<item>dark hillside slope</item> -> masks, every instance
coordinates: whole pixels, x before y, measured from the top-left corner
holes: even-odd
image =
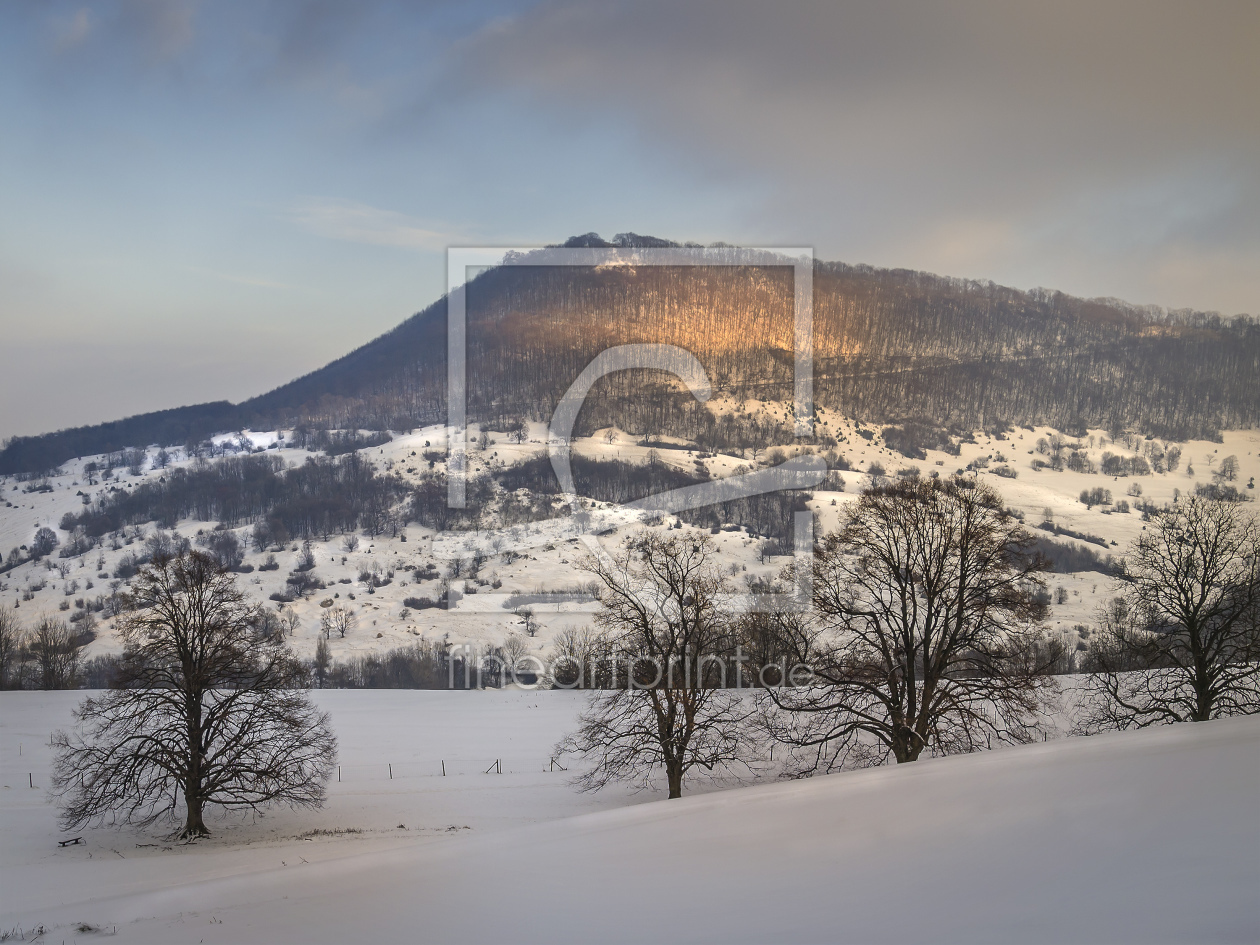
[[[1043,289],[1030,292],[910,271],[818,262],[814,279],[815,392],[818,403],[875,423],[912,419],[965,427],[1011,423],[1046,423],[1069,431],[1083,426],[1131,429],[1177,439],[1253,424],[1260,418],[1260,326],[1251,318],[1142,308],[1113,300],[1083,300]],[[610,345],[642,341],[680,345],[701,359],[717,391],[738,397],[789,401],[792,395],[792,280],[787,266],[672,268],[633,266],[596,269],[565,267],[496,267],[482,273],[467,286],[469,416],[492,423],[524,415],[544,420],[585,364]],[[405,429],[446,418],[446,303],[443,299],[357,350],[304,377],[238,405],[207,404],[10,442],[0,454],[0,473],[31,472],[79,455],[156,442],[171,444],[246,425]],[[670,433],[721,445],[730,433],[668,378],[617,375],[597,384],[578,424],[581,431],[613,423],[634,433]],[[601,245],[590,233],[574,245]],[[648,237],[618,245],[655,245]]]
[[[142,414],[98,425],[73,428],[38,436],[14,437],[0,451],[0,474],[33,473],[51,469],[74,457],[114,452],[131,447],[153,444],[173,445],[201,439],[222,431],[238,429],[248,424],[248,414],[226,400]]]
[[[818,263],[814,281],[815,389],[819,402],[876,423],[919,416],[941,424],[976,426],[1002,421],[1134,428],[1176,438],[1253,424],[1260,413],[1260,327],[1249,319],[1139,309],[1120,302],[1076,299],[1053,291],[1028,292],[911,272]],[[470,416],[491,421],[518,414],[546,419],[563,391],[590,360],[610,345],[646,340],[681,345],[701,358],[716,388],[743,397],[788,400],[792,389],[791,276],[786,268],[643,269],[631,270],[499,269],[486,272],[468,287]],[[327,425],[396,428],[441,420],[445,414],[445,305],[441,302],[338,362],[244,405],[262,414]],[[712,419],[642,378],[611,378],[596,388],[584,419],[586,428],[612,422],[638,433],[667,432],[696,437]]]

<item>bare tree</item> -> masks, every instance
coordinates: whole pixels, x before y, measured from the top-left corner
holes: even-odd
[[[30,544],[30,555],[33,560],[38,560],[48,555],[60,542],[55,532],[47,527],[39,527],[36,532]]]
[[[326,638],[320,638],[317,642],[312,668],[317,687],[323,689],[332,663],[331,651]]]
[[[392,515],[392,492],[381,480],[373,479],[366,484],[363,496],[363,522],[366,533],[373,537],[380,535],[393,526],[396,530],[397,524]]]
[[[229,570],[239,567],[243,561],[246,547],[237,536],[234,531],[216,529],[201,537],[197,543],[207,548],[209,553],[221,568]]]
[[[1216,478],[1222,481],[1232,482],[1238,478],[1240,468],[1238,459],[1234,454],[1226,457],[1222,460],[1219,468],[1215,473]]]
[[[536,675],[541,665],[537,662],[523,661],[529,654],[529,645],[527,640],[518,633],[509,632],[501,645],[495,646],[487,644],[484,650],[482,665],[490,667],[489,671],[496,678],[499,685],[505,685],[509,678],[515,680],[521,672]]]
[[[583,565],[599,579],[601,610],[596,619],[613,659],[612,690],[596,693],[579,719],[579,727],[556,747],[559,752],[577,752],[594,763],[577,780],[584,790],[599,789],[616,780],[647,786],[656,773],[664,769],[670,798],[680,797],[686,775],[697,768],[711,772],[748,758],[750,704],[726,688],[726,665],[719,655],[730,651],[732,623],[723,601],[726,590],[723,576],[713,560],[717,549],[707,537],[665,537],[651,533],[630,541],[615,558],[591,558]]]
[[[539,625],[532,608],[526,607],[519,607],[514,611],[516,615],[520,617],[522,621],[522,628],[527,637],[532,637],[537,635]]]
[[[0,689],[9,687],[15,666],[18,664],[24,641],[24,637],[16,611],[8,606],[0,605]]]
[[[322,589],[325,585],[312,571],[294,570],[286,577],[286,585],[292,594],[304,598],[318,589]]]
[[[960,477],[949,480],[909,479],[868,491],[849,511],[838,532],[828,535],[815,555],[813,597],[815,618],[780,614],[777,631],[785,658],[813,669],[813,685],[766,688],[762,706],[773,735],[795,746],[809,769],[914,761],[922,755],[968,752],[997,741],[1030,742],[1055,687],[1046,674],[1058,659],[1045,648],[1038,626],[1046,608],[1039,595],[1047,562],[1033,551],[1033,538],[1005,512],[1000,495],[988,486]]]
[[[189,540],[175,531],[164,531],[159,528],[145,540],[146,553],[151,560],[163,557],[173,557],[188,550],[190,546]]]
[[[1102,629],[1089,654],[1090,674],[1078,728],[1086,732],[1260,712],[1260,523],[1236,504],[1193,497],[1155,514],[1152,522],[1125,557],[1125,570],[1116,583],[1117,596],[1101,616]]]
[[[501,647],[505,666],[510,670],[516,668],[517,662],[527,655],[530,649],[528,641],[518,633],[508,632]]]
[[[320,619],[321,627],[326,639],[330,638],[332,632],[337,632],[341,638],[357,627],[358,619],[354,612],[345,607],[334,606],[325,610]]]
[[[279,609],[277,615],[279,622],[281,633],[290,637],[294,635],[301,625],[301,619],[296,610],[290,606],[284,606]]]
[[[509,421],[508,425],[507,434],[508,440],[519,444],[524,442],[529,437],[529,426],[528,421],[523,415]]]
[[[228,809],[253,809],[276,803],[308,807],[321,805],[337,747],[326,714],[318,712],[295,686],[304,670],[287,649],[273,638],[259,638],[252,610],[230,576],[206,555],[194,552],[172,559],[159,559],[136,578],[133,594],[138,607],[119,623],[125,648],[118,669],[120,688],[85,700],[75,712],[75,731],[53,733],[55,756],[52,790],[62,804],[61,820],[68,829],[93,822],[148,824],[177,814],[181,795],[187,813],[180,837],[195,838],[209,834],[202,815],[208,804]]]
[[[1048,452],[1051,459],[1053,468],[1057,470],[1062,470],[1064,466],[1064,454],[1067,444],[1066,440],[1060,433],[1056,432],[1051,435],[1048,445],[1049,449]]]
[[[38,686],[44,690],[55,690],[75,688],[78,684],[78,671],[82,646],[78,636],[64,622],[43,616],[37,623],[27,641],[27,649],[38,670]]]
[[[316,565],[312,543],[308,537],[303,543],[301,551],[293,569],[298,572],[308,572],[314,569]]]
[[[613,664],[610,655],[607,637],[594,627],[584,626],[580,628],[567,628],[556,634],[551,641],[550,658],[547,668],[549,675],[544,684],[563,689],[588,689],[611,688]]]

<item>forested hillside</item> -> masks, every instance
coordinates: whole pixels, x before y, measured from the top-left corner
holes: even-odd
[[[938,426],[987,427],[1009,423],[1048,424],[1069,431],[1086,427],[1128,428],[1166,437],[1213,436],[1218,429],[1250,426],[1260,414],[1260,325],[1252,318],[1141,308],[1113,300],[1082,300],[1044,289],[1031,292],[914,272],[817,262],[814,275],[815,394],[819,404],[874,423],[920,419]],[[582,368],[609,345],[645,341],[679,345],[700,357],[720,397],[789,401],[792,394],[792,271],[789,266],[669,268],[630,265],[595,269],[564,267],[500,267],[484,271],[467,286],[469,419],[545,418]],[[216,404],[147,415],[113,424],[12,440],[0,454],[0,472],[33,472],[76,456],[154,442],[169,444],[240,426],[405,429],[445,419],[446,299],[440,300],[381,337],[323,368],[241,405]],[[749,434],[690,398],[669,377],[628,373],[603,380],[587,401],[578,432],[613,424],[636,434],[669,433],[716,446]],[[618,238],[620,246],[659,245],[662,241],[628,235]],[[590,235],[570,241],[572,245],[610,245]]]

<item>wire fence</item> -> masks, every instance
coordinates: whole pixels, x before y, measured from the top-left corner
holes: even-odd
[[[531,774],[561,774],[567,772],[569,766],[556,759],[535,756],[524,756],[443,758],[394,762],[362,763],[344,763],[338,765],[333,777],[334,783],[351,784],[430,778],[484,776],[505,776]]]

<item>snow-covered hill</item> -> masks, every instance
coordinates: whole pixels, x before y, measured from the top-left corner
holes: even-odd
[[[924,459],[910,460],[886,446],[875,429],[822,410],[819,430],[838,439],[837,450],[853,468],[843,473],[844,492],[816,491],[813,505],[825,530],[834,527],[845,504],[856,499],[872,463],[880,464],[890,476],[916,467],[923,476],[971,468],[998,488],[1007,503],[1035,529],[1048,514],[1059,528],[1098,538],[1102,543],[1059,538],[1094,552],[1120,556],[1144,526],[1129,490],[1136,484],[1143,500],[1160,506],[1211,481],[1219,460],[1236,455],[1240,467],[1234,486],[1254,497],[1247,484],[1260,474],[1260,431],[1227,431],[1222,442],[1193,441],[1181,444],[1181,464],[1171,472],[1125,477],[1035,467],[1048,459],[1035,446],[1054,430],[1017,428],[1000,438],[979,431],[954,454],[929,449]],[[406,597],[434,595],[437,582],[422,583],[411,570],[431,563],[444,572],[450,564],[440,556],[461,540],[410,524],[400,536],[361,537],[356,551],[346,552],[341,535],[313,543],[318,575],[329,589],[293,604],[302,624],[290,640],[299,653],[310,656],[320,635],[320,604],[328,599],[355,611],[359,624],[353,633],[330,641],[335,659],[387,649],[419,640],[499,644],[507,634],[523,630],[523,619],[512,610],[467,597],[453,611],[406,609]],[[15,606],[28,626],[41,615],[71,617],[79,601],[110,592],[119,561],[140,547],[130,534],[77,557],[59,558],[59,552],[0,574],[0,600]],[[41,481],[0,480],[0,554],[30,543],[38,527],[53,528],[64,546],[70,535],[58,529],[62,517],[108,489],[128,489],[166,474],[147,463],[137,477],[120,467],[111,481],[88,486],[84,467],[104,457],[85,457],[66,464],[61,475]],[[560,538],[528,548],[525,556],[510,562],[492,553],[482,572],[483,580],[500,582],[503,594],[574,588],[590,578],[576,567],[584,549],[577,540]],[[1095,571],[1050,575],[1050,590],[1064,589],[1051,607],[1050,630],[1074,636],[1074,626],[1090,623],[1109,594],[1109,579]],[[361,451],[363,457],[409,481],[428,471],[418,454],[446,449],[444,429],[429,426]],[[784,557],[761,562],[758,541],[742,530],[715,535],[726,566],[734,569],[736,585],[749,576],[772,577],[787,563]],[[505,434],[487,431],[492,446],[470,454],[472,475],[492,464],[515,464],[546,449],[547,429],[535,422],[525,442],[510,442]],[[654,452],[656,460],[691,472],[698,460],[717,478],[766,464],[767,458],[661,449]],[[533,605],[539,633],[528,645],[541,654],[557,631],[590,621],[590,605],[565,603]],[[574,442],[575,453],[645,463],[652,450],[616,430]],[[279,570],[242,575],[241,585],[261,602],[280,590],[299,553],[294,543],[278,554]],[[312,454],[285,446],[275,431],[248,432],[219,440],[244,441],[292,464],[302,464]],[[1125,457],[1137,455],[1099,430],[1075,441],[1095,465],[1106,451]],[[773,413],[787,409],[777,403],[714,403],[715,410]],[[86,655],[117,651],[118,643],[106,619]],[[1082,489],[1109,489],[1117,504],[1088,507],[1078,500]],[[390,585],[367,591],[358,578],[370,571],[395,572]],[[214,522],[184,520],[178,528],[186,537],[216,527]],[[608,546],[637,523],[601,538]],[[245,563],[259,565],[266,555],[250,550]],[[174,466],[191,462],[175,450]],[[1130,504],[1130,512],[1114,511],[1121,500]],[[1015,474],[1013,479],[995,472],[1002,467]]]
[[[1251,942],[1260,939],[1260,820],[1254,814],[1260,771],[1260,719],[1246,718],[1084,738],[665,800],[648,795],[575,795],[562,774],[545,770],[545,747],[570,724],[579,697],[570,693],[323,693],[317,697],[331,711],[348,771],[321,813],[268,815],[193,846],[165,845],[155,837],[103,829],[87,832],[87,844],[58,849],[51,811],[25,784],[27,767],[43,778],[46,730],[64,723],[75,694],[0,693],[0,757],[4,758],[2,929],[47,927],[43,940],[92,940],[91,926],[120,942],[591,942]],[[444,752],[465,759],[463,770],[444,779],[431,770]],[[505,756],[504,775],[483,774],[466,762]],[[386,758],[403,759],[393,781],[383,768]]]

